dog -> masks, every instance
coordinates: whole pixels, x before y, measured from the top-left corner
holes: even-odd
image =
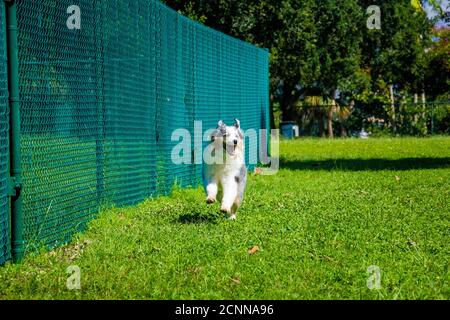
[[[241,206],[244,196],[247,178],[247,170],[244,158],[244,136],[240,127],[240,121],[234,118],[234,126],[227,126],[221,119],[218,123],[218,125],[211,135],[211,154],[216,157],[216,160],[222,160],[209,164],[205,164],[203,173],[206,195],[206,203],[211,204],[217,201],[218,193],[222,193],[221,206],[221,212],[228,214],[230,220],[235,220],[238,208]]]

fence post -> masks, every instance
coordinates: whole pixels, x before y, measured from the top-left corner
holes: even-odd
[[[22,224],[22,201],[21,190],[22,186],[21,173],[20,127],[20,107],[19,84],[18,61],[17,21],[16,14],[16,4],[14,0],[4,0],[6,5],[6,19],[8,70],[9,103],[10,111],[10,172],[13,191],[11,198],[11,249],[13,261],[18,262],[22,260],[24,253],[24,244]]]

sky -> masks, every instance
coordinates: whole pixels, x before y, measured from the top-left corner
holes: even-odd
[[[444,11],[446,11],[450,10],[450,0],[441,0],[441,7],[442,7]],[[431,18],[435,16],[436,16],[436,14],[429,5],[425,5],[425,9],[429,17]],[[442,21],[439,21],[437,25],[442,26],[446,24]]]

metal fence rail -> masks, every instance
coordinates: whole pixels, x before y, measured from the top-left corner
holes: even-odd
[[[202,164],[174,164],[171,160],[172,149],[180,141],[172,141],[171,136],[175,128],[189,129],[194,140],[194,121],[202,121],[203,130],[215,127],[219,119],[229,122],[239,117],[243,129],[269,128],[268,75],[268,52],[208,28],[184,17],[157,1],[149,0],[77,0],[81,15],[81,29],[69,29],[66,24],[68,17],[67,8],[74,3],[66,0],[48,0],[36,1],[16,0],[18,56],[18,83],[20,99],[20,146],[23,187],[20,194],[23,201],[22,217],[20,222],[22,239],[12,242],[24,248],[13,248],[13,252],[27,252],[43,245],[54,246],[66,242],[77,232],[82,231],[102,206],[134,204],[148,197],[169,193],[174,185],[195,186],[201,182]],[[8,104],[5,17],[3,1],[0,20],[0,264],[10,257],[8,198]],[[200,152],[192,142],[192,156]]]

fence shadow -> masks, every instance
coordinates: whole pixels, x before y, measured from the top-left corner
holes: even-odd
[[[390,159],[359,159],[343,159],[307,160],[289,160],[285,158],[280,158],[280,168],[284,168],[294,170],[318,170],[333,171],[337,170],[350,171],[367,171],[390,170],[395,170],[399,171],[403,170],[420,169],[427,169],[450,168],[450,157],[444,157],[442,158],[412,158]]]

